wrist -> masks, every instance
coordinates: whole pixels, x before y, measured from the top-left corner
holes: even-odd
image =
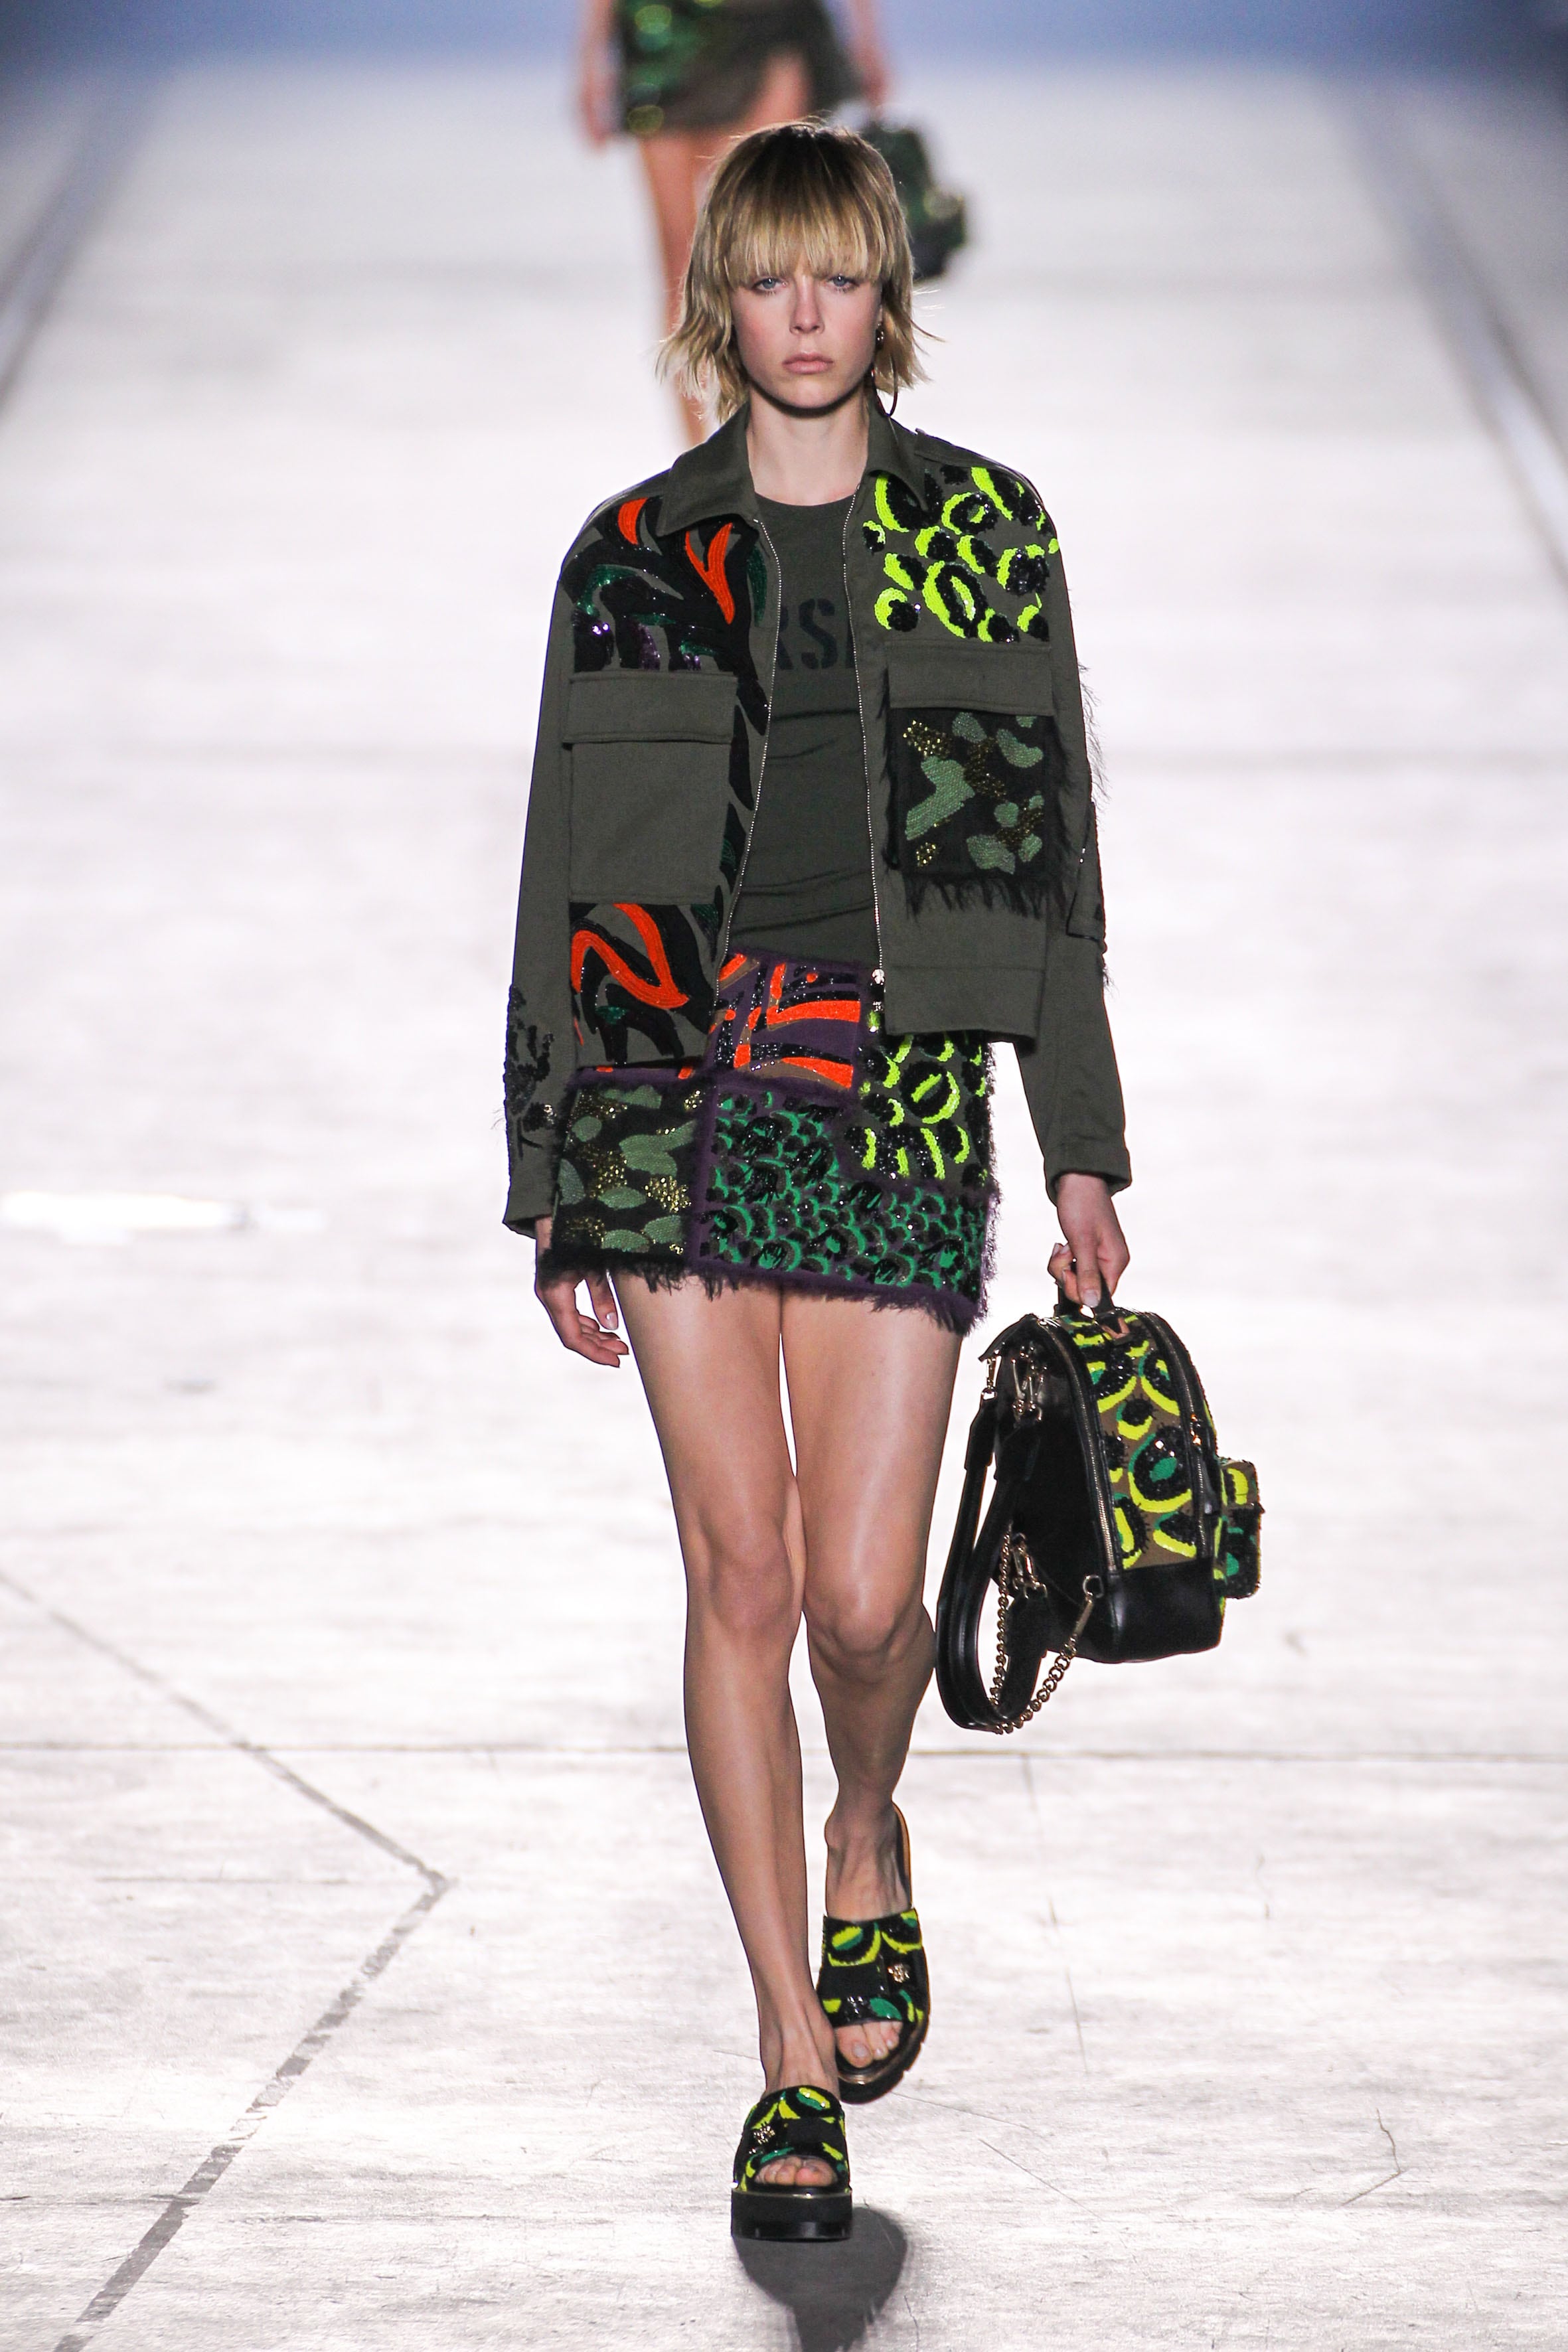
[[[1075,1193],[1082,1198],[1085,1188],[1091,1188],[1095,1198],[1109,1202],[1111,1196],[1110,1181],[1098,1171],[1062,1171],[1057,1177],[1054,1185],[1047,1187],[1054,1203],[1058,1202],[1066,1192],[1069,1198]]]

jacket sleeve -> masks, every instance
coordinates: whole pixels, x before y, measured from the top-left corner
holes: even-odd
[[[1118,1191],[1131,1182],[1121,1085],[1104,1000],[1105,926],[1092,778],[1081,687],[1065,575],[1054,533],[1047,519],[1050,566],[1045,595],[1058,728],[1065,760],[1061,801],[1062,837],[1074,847],[1059,901],[1052,905],[1039,1031],[1033,1045],[1017,1046],[1019,1066],[1053,1202],[1061,1175],[1072,1171],[1102,1175]]]
[[[531,1234],[537,1218],[550,1213],[552,1204],[559,1114],[574,1063],[570,961],[568,773],[562,740],[565,697],[572,667],[572,612],[569,600],[558,585],[552,614],[528,809],[505,1049],[504,1096],[510,1182],[503,1223],[514,1231]]]

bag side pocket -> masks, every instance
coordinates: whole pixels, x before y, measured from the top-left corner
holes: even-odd
[[[1247,1461],[1220,1458],[1221,1508],[1215,1551],[1215,1576],[1224,1600],[1243,1600],[1258,1592],[1260,1580],[1260,1520],[1263,1514],[1255,1466]]]

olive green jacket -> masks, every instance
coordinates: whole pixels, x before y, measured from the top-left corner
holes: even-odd
[[[1015,1041],[1049,1187],[1069,1169],[1129,1181],[1121,1092],[1103,1000],[1103,914],[1091,780],[1068,602],[1057,539],[1031,485],[971,452],[900,425],[872,404],[867,467],[845,528],[846,578],[862,719],[884,1018],[893,1034],[972,1030]],[[552,1207],[558,1111],[574,1067],[691,1062],[701,1054],[764,774],[781,581],[750,477],[743,411],[666,471],[595,510],[563,563],[553,604],[526,834],[504,1076],[510,1181],[506,1223],[525,1232]]]

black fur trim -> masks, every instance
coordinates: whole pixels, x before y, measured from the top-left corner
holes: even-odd
[[[744,1287],[766,1286],[871,1305],[875,1310],[918,1310],[956,1336],[967,1336],[985,1311],[984,1288],[973,1303],[954,1294],[924,1288],[882,1289],[851,1286],[833,1277],[805,1275],[779,1275],[758,1267],[694,1268],[679,1260],[651,1261],[637,1255],[556,1249],[553,1245],[539,1254],[538,1279],[584,1281],[591,1274],[606,1275],[616,1281],[633,1276],[655,1290],[673,1290],[688,1281],[700,1283],[710,1299]],[[984,1277],[988,1285],[993,1270],[989,1237]]]
[[[1043,914],[1049,900],[1051,887],[1049,875],[1008,877],[995,874],[978,875],[957,882],[922,876],[917,872],[905,877],[907,905],[911,915],[918,915],[929,898],[936,898],[948,908],[956,911],[975,904],[990,908],[995,907],[1034,918]]]

